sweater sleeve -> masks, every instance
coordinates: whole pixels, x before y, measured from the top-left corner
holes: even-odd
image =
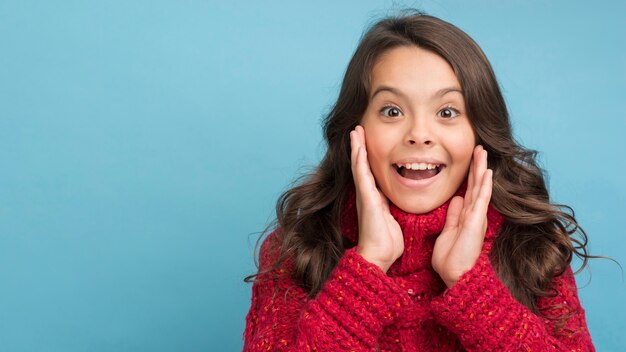
[[[483,253],[473,268],[461,276],[458,282],[432,301],[431,306],[437,320],[457,335],[467,351],[499,351],[503,350],[536,351],[595,351],[586,324],[584,313],[577,295],[577,289],[571,268],[554,280],[555,297],[543,297],[538,300],[538,306],[547,317],[540,317],[534,314],[525,306],[517,301],[506,287],[497,277],[487,255]],[[570,315],[564,326],[558,327],[555,318],[564,315]]]
[[[246,329],[244,333],[244,351],[373,351],[384,327],[392,323],[398,312],[408,304],[410,299],[382,270],[356,253],[356,247],[346,251],[319,293],[313,299],[289,277],[284,269],[277,270],[278,278],[257,280],[252,286],[252,304],[246,319]],[[276,256],[271,253],[278,253],[271,234],[263,243],[260,253],[260,270],[270,268]]]

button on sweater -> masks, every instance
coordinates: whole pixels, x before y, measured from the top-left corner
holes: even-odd
[[[402,229],[405,247],[402,256],[385,272],[356,253],[358,238],[358,222],[354,189],[349,192],[341,218],[342,233],[353,246],[346,251],[319,293],[313,299],[290,278],[288,266],[277,270],[278,279],[264,280],[262,275],[252,288],[252,304],[246,319],[246,329],[244,333],[244,351],[514,351],[594,351],[571,268],[552,282],[557,296],[540,298],[537,303],[540,308],[557,305],[561,308],[545,310],[546,318],[536,315],[516,300],[498,278],[488,258],[489,252],[504,220],[499,213],[490,207],[487,214],[488,224],[482,252],[473,268],[461,276],[457,283],[448,289],[432,267],[431,260],[434,244],[444,225],[449,202],[426,214],[410,214],[390,203],[390,211]],[[280,248],[273,232],[263,242],[259,256],[260,270],[271,268]],[[558,328],[552,317],[556,317],[569,311],[570,316],[563,327]]]

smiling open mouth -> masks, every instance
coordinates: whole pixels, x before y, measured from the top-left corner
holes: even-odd
[[[408,179],[419,180],[430,178],[435,176],[441,172],[446,166],[442,164],[413,163],[414,164],[408,164],[400,165],[396,164],[394,165],[397,172],[403,177]]]

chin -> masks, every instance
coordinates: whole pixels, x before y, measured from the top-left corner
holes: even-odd
[[[440,199],[433,200],[432,198],[429,200],[425,200],[421,197],[417,197],[414,199],[409,199],[406,197],[402,197],[402,199],[398,199],[395,201],[390,199],[397,207],[406,212],[416,214],[424,214],[429,212],[437,208],[443,204],[446,200],[438,200]]]

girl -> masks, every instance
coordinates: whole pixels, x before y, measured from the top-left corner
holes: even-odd
[[[246,351],[409,351],[506,350],[539,351],[554,350],[581,351],[594,350],[579,301],[570,262],[574,253],[587,260],[585,233],[570,214],[550,202],[542,173],[535,161],[535,152],[520,147],[513,139],[506,106],[490,64],[478,45],[456,26],[427,15],[414,14],[380,20],[365,34],[348,66],[336,104],[325,121],[324,129],[328,150],[317,170],[280,197],[277,206],[277,228],[262,242],[258,273],[246,279],[254,282],[244,338]],[[570,237],[579,232],[583,241]]]

